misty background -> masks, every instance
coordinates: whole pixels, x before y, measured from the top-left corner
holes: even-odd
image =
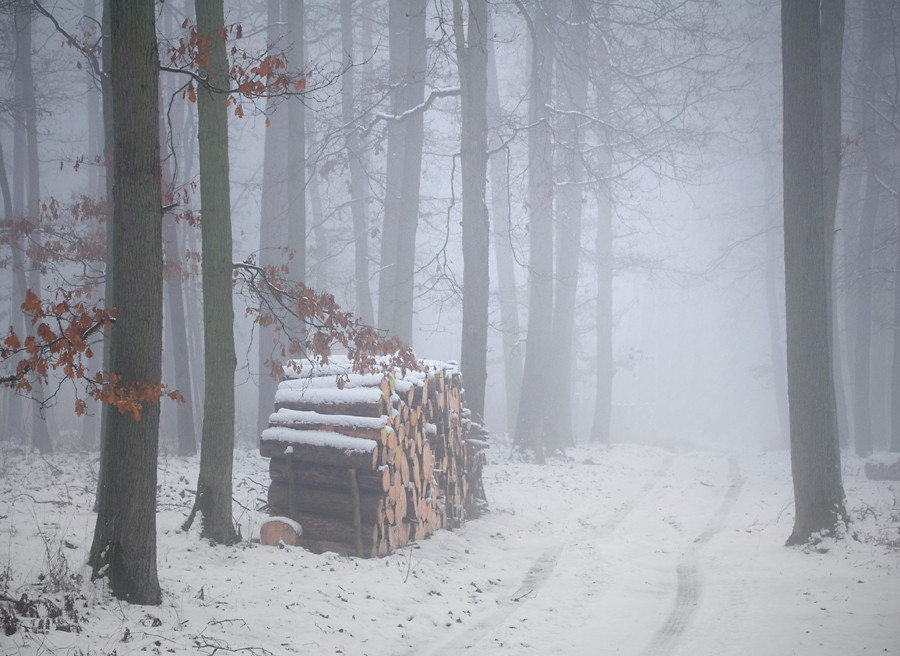
[[[732,3],[656,1],[629,6],[592,2],[590,52],[565,54],[583,64],[589,86],[577,182],[565,171],[564,109],[550,113],[557,216],[565,187],[579,188],[582,206],[573,336],[569,403],[576,443],[589,440],[595,419],[598,378],[612,376],[611,442],[638,442],[680,449],[787,449],[781,175],[781,80],[779,3]],[[305,2],[304,51],[285,34],[270,42],[276,2],[226,2],[226,25],[242,26],[237,53],[283,52],[290,70],[306,74],[304,192],[307,222],[306,282],[354,313],[364,312],[353,267],[359,232],[355,229],[342,81],[354,75],[353,118],[364,177],[368,281],[377,314],[389,139],[391,83],[387,1],[358,0],[352,4],[352,54],[341,45],[341,2]],[[869,377],[873,449],[889,449],[897,305],[898,163],[896,40],[900,17],[890,1],[847,2],[844,60],[844,154],[835,246],[835,284],[844,399],[852,399],[860,331],[870,330]],[[500,107],[489,113],[488,140],[499,167],[489,163],[486,201],[491,222],[489,326],[484,421],[499,437],[514,431],[503,338],[496,247],[508,247],[512,253],[518,324],[514,357],[521,359],[528,347],[528,315],[553,310],[528,306],[530,253],[529,134],[536,128],[528,113],[533,38],[517,2],[491,3],[492,33],[489,39]],[[0,19],[2,85],[0,140],[11,185],[29,189],[36,178],[42,206],[56,199],[64,216],[80,198],[105,196],[98,86],[76,51],[42,14],[33,17],[31,43],[39,177],[18,183],[17,118],[15,3],[4,3]],[[447,93],[422,111],[423,139],[417,208],[412,346],[419,357],[460,360],[462,307],[460,96]],[[200,210],[195,110],[181,74],[162,72],[161,91],[174,185],[177,243],[166,245],[167,263],[182,288],[189,361],[175,361],[171,315],[164,317],[163,382],[175,388],[175,367],[190,367],[195,435],[199,437],[203,398],[199,231],[185,213]],[[266,149],[286,143],[283,115],[293,98],[241,100],[228,111],[234,261],[284,255],[285,243],[261,237],[261,215],[274,209],[275,224],[286,220],[288,203],[272,200],[265,176]],[[236,443],[253,448],[258,440],[265,340],[247,298],[235,296]],[[459,86],[451,2],[418,3],[425,14],[424,95]],[[44,415],[55,448],[97,448],[100,431],[96,403],[85,417],[74,416],[72,389],[62,384]],[[598,268],[608,267],[598,248],[603,212],[610,215],[612,259],[612,371],[598,360]],[[63,29],[88,41],[99,39],[100,1],[46,3]],[[42,420],[33,401],[5,392],[1,400],[4,438],[28,442]],[[59,287],[81,284],[82,262],[28,263],[29,285],[50,299]],[[157,4],[161,59],[184,38],[194,3],[171,0]],[[13,256],[8,239],[0,244],[0,326],[17,321]],[[874,165],[860,141],[867,106],[881,108],[872,129],[883,148]],[[161,448],[176,450],[176,404],[162,400]],[[879,84],[866,86],[866,45],[874,39],[883,52],[875,69]],[[860,274],[860,227],[871,221],[870,269]],[[861,283],[874,299],[865,324],[855,303]],[[854,442],[847,417],[863,411],[845,400],[843,444]],[[864,200],[876,194],[881,203],[870,219],[861,218]],[[496,210],[507,205],[509,233],[498,232]],[[869,191],[862,180],[875,167],[881,184]],[[561,77],[554,75],[551,105],[563,95]],[[597,48],[607,53],[607,70],[594,67]],[[273,175],[288,176],[283,150]],[[43,236],[45,247],[59,239],[48,226]],[[92,299],[103,298],[102,284],[92,290]],[[561,16],[573,3],[558,3]]]

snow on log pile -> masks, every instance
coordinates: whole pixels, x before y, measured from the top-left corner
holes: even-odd
[[[488,435],[464,407],[460,373],[455,363],[426,361],[427,372],[407,372],[406,376],[352,374],[348,360],[333,360],[328,366],[312,367],[305,361],[299,374],[288,365],[275,397],[275,410],[260,440],[261,455],[270,458],[269,513],[298,522],[302,528],[298,544],[316,552],[330,551],[366,557],[383,556],[439,529],[455,529],[486,506],[482,477]]]

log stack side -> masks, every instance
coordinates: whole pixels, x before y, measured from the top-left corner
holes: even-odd
[[[270,458],[271,483],[268,495],[269,514],[291,518],[302,526],[301,545],[315,552],[329,551],[365,557],[384,556],[414,540],[424,539],[438,529],[454,529],[486,507],[482,476],[488,435],[464,406],[460,373],[454,363],[427,362],[428,372],[408,372],[405,376],[349,374],[349,363],[336,362],[324,367],[304,367],[300,375],[289,366],[275,396],[275,410],[260,440],[261,455]]]

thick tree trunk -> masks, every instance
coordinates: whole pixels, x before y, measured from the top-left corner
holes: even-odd
[[[546,107],[549,101],[555,50],[555,0],[535,4],[533,17],[526,15],[532,40],[531,89],[529,100],[529,123],[533,126],[529,132],[528,151],[528,199],[530,214],[530,256],[528,329],[522,388],[515,434],[516,448],[533,450],[537,463],[544,463],[543,434],[547,374],[550,364],[550,346],[552,318],[548,309],[553,307],[553,223],[552,138]]]
[[[197,495],[188,526],[198,512],[202,514],[202,536],[221,544],[231,544],[237,540],[232,514],[232,481],[234,434],[234,375],[236,363],[233,334],[232,259],[227,110],[223,94],[200,85],[198,99],[202,230],[202,270],[203,282],[205,389],[200,466]],[[228,89],[229,72],[223,39],[219,36],[224,24],[223,0],[195,0],[198,32],[209,36],[207,81],[215,90]]]
[[[287,210],[288,188],[286,176],[288,153],[287,146],[288,118],[286,109],[271,98],[267,105],[268,125],[265,136],[261,206],[259,264],[264,267],[270,266],[279,267],[284,261],[279,251],[287,241]],[[258,327],[258,359],[259,363],[257,417],[257,437],[268,427],[268,418],[272,410],[278,383],[267,363],[276,363],[282,361],[281,350],[284,344],[281,333],[275,331],[275,324],[263,320]],[[281,0],[268,0],[267,42],[271,47],[283,37]]]
[[[159,68],[154,20],[154,2],[112,1],[110,15],[113,55],[117,64],[112,73],[112,85],[116,96],[114,121],[116,150],[115,169],[115,250],[113,257],[117,282],[114,303],[118,315],[111,331],[111,370],[124,381],[138,384],[161,379],[162,286],[162,226],[160,206],[160,160],[157,101]],[[98,495],[98,517],[90,557],[94,577],[106,576],[115,597],[137,604],[158,604],[162,600],[156,566],[156,495],[159,405],[145,402],[138,422],[127,412],[112,411],[108,417],[109,430],[101,458],[106,461]]]
[[[507,165],[509,151],[497,151],[490,158],[490,181],[493,228],[493,242],[498,284],[498,299],[500,307],[500,330],[502,335],[506,402],[506,422],[508,434],[513,434],[518,413],[518,405],[522,381],[522,355],[520,345],[520,328],[518,312],[518,294],[516,286],[514,260],[510,230],[510,202]],[[497,67],[492,39],[488,39],[487,91],[488,95],[487,109],[490,128],[490,148],[495,151],[501,146],[501,140],[498,130],[502,120],[502,114],[497,77]],[[489,34],[493,34],[493,30],[489,28]]]
[[[374,312],[369,281],[368,224],[365,198],[368,194],[366,187],[365,172],[360,151],[358,126],[354,125],[355,117],[354,104],[355,82],[355,72],[352,0],[340,0],[343,59],[342,65],[344,70],[341,80],[342,119],[348,130],[346,138],[346,147],[350,173],[351,212],[354,232],[354,269],[356,304],[356,312],[364,324],[374,326]]]
[[[483,421],[487,372],[487,341],[489,290],[489,266],[490,226],[485,199],[487,152],[487,70],[488,10],[486,0],[468,0],[467,28],[464,32],[464,20],[460,0],[454,0],[454,24],[461,93],[462,240],[463,256],[463,300],[461,355],[461,370],[466,382],[466,404],[479,420]]]
[[[784,211],[788,381],[792,466],[795,500],[795,524],[787,544],[802,544],[816,531],[834,531],[846,515],[841,477],[831,353],[830,318],[831,257],[828,248],[833,238],[825,233],[831,226],[825,215],[825,172],[820,15],[818,0],[785,0],[782,4],[782,27],[784,114]]]
[[[575,445],[575,439],[572,421],[573,373],[576,298],[581,246],[584,165],[582,159],[585,140],[585,125],[580,115],[586,112],[588,83],[585,56],[589,49],[588,29],[591,16],[590,3],[586,0],[570,0],[564,4],[565,18],[560,20],[560,44],[557,63],[560,80],[558,102],[563,109],[572,113],[560,119],[559,136],[562,146],[559,161],[561,169],[561,185],[557,192],[556,267],[548,397],[548,423],[544,428],[544,445],[559,450]]]

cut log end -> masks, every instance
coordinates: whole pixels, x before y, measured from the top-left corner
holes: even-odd
[[[296,522],[287,518],[270,518],[267,522],[263,524],[260,530],[260,543],[267,546],[277,546],[282,542],[288,546],[299,546],[302,533],[302,527]]]

